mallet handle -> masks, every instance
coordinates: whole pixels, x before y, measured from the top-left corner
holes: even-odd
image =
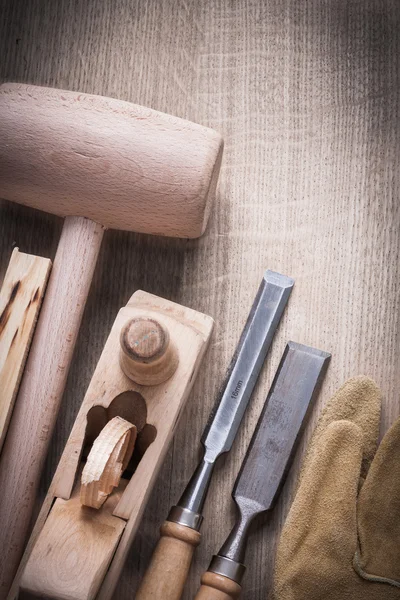
[[[39,480],[64,390],[76,340],[104,231],[102,226],[82,217],[66,217],[53,267],[28,359],[0,460],[0,487],[2,498],[0,505],[0,600],[5,598],[11,585],[24,549]]]

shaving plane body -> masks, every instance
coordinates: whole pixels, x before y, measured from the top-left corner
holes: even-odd
[[[213,328],[213,319],[203,314],[138,290],[125,307],[119,311],[97,366],[29,542],[9,598],[13,598],[19,589],[30,595],[61,600],[110,600],[147,501],[199,368]]]

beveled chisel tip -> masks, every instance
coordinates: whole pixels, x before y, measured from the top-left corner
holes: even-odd
[[[282,288],[291,288],[294,286],[295,280],[290,277],[268,269],[264,274],[264,281],[277,285]]]

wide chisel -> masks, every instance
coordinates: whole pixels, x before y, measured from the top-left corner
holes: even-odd
[[[200,589],[194,600],[234,600],[239,597],[245,568],[244,564],[247,541],[251,525],[256,517],[272,509],[290,466],[309,406],[330,359],[330,354],[307,346],[289,342],[286,348],[265,403],[233,490],[232,495],[237,508],[238,517],[232,530],[219,552],[212,560],[208,570],[202,577]]]
[[[151,562],[136,596],[136,600],[177,600],[181,597],[195,548],[200,542],[200,528],[202,520],[202,512],[216,460],[220,455],[229,451],[232,445],[282,314],[294,284],[293,279],[269,270],[265,273],[230,366],[215,409],[203,434],[201,441],[204,447],[204,454],[188,485],[176,506],[172,507],[166,522],[161,527],[161,537],[152,558]]]

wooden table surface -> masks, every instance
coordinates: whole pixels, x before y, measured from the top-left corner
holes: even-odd
[[[331,393],[350,376],[364,373],[374,378],[384,391],[383,432],[400,413],[400,272],[399,268],[400,222],[400,4],[395,0],[251,0],[199,2],[195,0],[0,0],[0,78],[112,96],[185,117],[221,131],[226,143],[218,195],[206,234],[199,241],[172,240],[112,231],[106,233],[90,294],[67,387],[41,486],[39,502],[46,490],[117,311],[138,287],[212,315],[217,323],[212,342],[153,493],[115,595],[119,600],[132,599],[158,536],[158,527],[186,484],[198,457],[199,439],[264,270],[270,268],[295,277],[297,286],[231,453],[220,464],[213,480],[205,512],[202,540],[183,599],[194,597],[200,575],[234,522],[230,491],[286,341],[291,339],[333,352],[332,362],[285,489],[272,519],[252,536],[247,558],[248,567],[243,596],[244,600],[260,600],[268,597],[276,544],[304,447],[317,417]],[[53,257],[61,227],[60,219],[2,201],[0,228],[0,276],[4,273],[14,244],[23,251]]]

